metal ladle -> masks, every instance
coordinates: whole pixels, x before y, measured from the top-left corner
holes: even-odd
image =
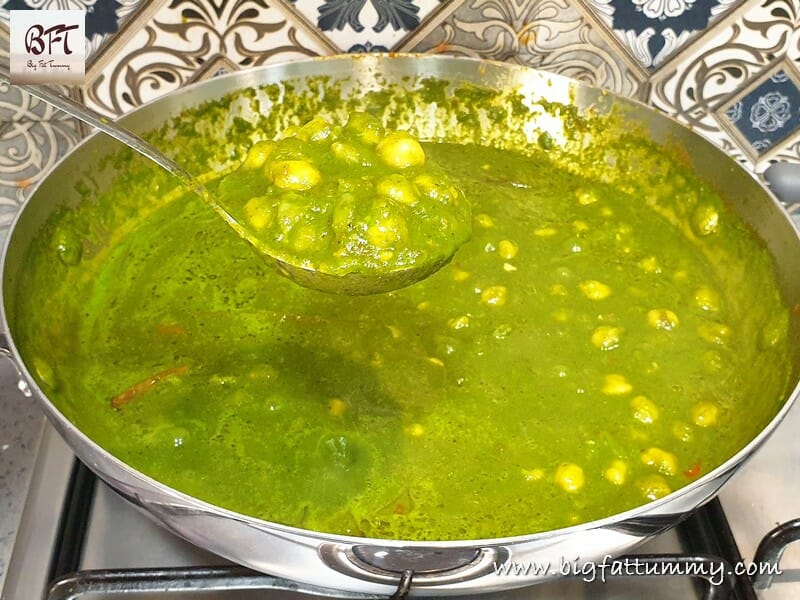
[[[383,293],[403,288],[426,278],[446,264],[452,256],[413,265],[386,273],[352,272],[341,275],[336,275],[286,261],[271,254],[257,236],[228,212],[207,189],[204,185],[186,170],[136,134],[91,109],[48,87],[23,84],[13,84],[29,94],[114,138],[152,161],[174,176],[188,189],[196,194],[230,226],[241,237],[249,243],[282,274],[298,284],[308,288],[330,293],[349,295],[366,295]],[[10,80],[7,64],[0,64],[0,77]]]

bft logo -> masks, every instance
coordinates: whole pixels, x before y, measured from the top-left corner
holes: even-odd
[[[10,15],[10,75],[11,83],[58,83],[75,84],[83,82],[85,71],[85,11],[11,10]]]
[[[79,29],[78,25],[59,24],[46,29],[41,25],[36,24],[28,29],[25,36],[25,47],[27,52],[38,56],[46,52],[49,56],[54,53],[54,44],[57,50],[60,43],[60,48],[64,55],[70,55],[73,53],[69,45],[69,35],[70,31]]]

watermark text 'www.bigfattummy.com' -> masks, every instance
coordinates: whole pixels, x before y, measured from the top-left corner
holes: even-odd
[[[768,563],[750,563],[740,562],[730,565],[719,561],[691,562],[650,561],[639,557],[624,557],[616,559],[607,554],[601,561],[582,561],[578,558],[571,560],[562,557],[558,562],[512,561],[498,562],[494,563],[494,571],[497,576],[546,577],[566,577],[579,578],[585,582],[590,583],[597,581],[605,583],[608,577],[666,576],[679,576],[702,577],[714,585],[720,585],[726,576],[782,575],[779,565]]]

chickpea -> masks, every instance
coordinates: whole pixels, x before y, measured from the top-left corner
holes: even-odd
[[[658,419],[660,412],[656,404],[646,396],[638,395],[631,400],[631,407],[634,411],[634,419],[644,424],[652,424]]]
[[[307,160],[310,152],[309,144],[299,138],[293,137],[285,137],[277,142],[275,148],[269,156],[273,162],[280,162],[294,160]]]
[[[611,483],[618,486],[624,484],[628,469],[627,464],[620,460],[614,460],[609,468],[606,469],[603,476]]]
[[[452,329],[457,330],[461,329],[468,328],[470,324],[470,319],[468,315],[463,315],[463,316],[452,318],[448,321],[448,326]]]
[[[780,313],[772,316],[761,330],[759,337],[759,344],[762,349],[767,349],[775,346],[785,339],[788,329],[788,314]]]
[[[333,125],[325,119],[319,116],[314,118],[300,128],[298,132],[298,137],[303,140],[314,143],[318,143],[327,141],[333,137]]]
[[[254,170],[260,168],[265,165],[269,157],[276,147],[276,143],[272,141],[260,141],[252,146],[240,168],[247,170]]]
[[[575,228],[576,233],[583,233],[589,230],[590,228],[589,224],[584,221],[580,220],[576,220],[572,223],[574,230]]]
[[[370,146],[375,146],[381,139],[384,133],[384,129],[379,120],[375,117],[365,112],[356,111],[350,114],[344,129],[346,133],[354,135],[364,143]]]
[[[51,241],[51,246],[59,260],[64,264],[68,266],[73,266],[79,264],[82,258],[83,244],[80,238],[74,231],[66,229],[60,229],[55,232]]]
[[[657,258],[653,256],[650,256],[643,259],[639,262],[639,265],[642,270],[647,273],[661,273],[661,268]]]
[[[656,500],[665,496],[671,492],[671,489],[664,478],[658,475],[650,475],[643,478],[638,482],[639,489],[644,497],[649,500]]]
[[[304,212],[303,206],[297,203],[290,193],[280,202],[277,208],[277,218],[282,232],[285,234],[291,231],[298,222],[302,219]]]
[[[423,195],[432,200],[447,203],[453,203],[458,201],[460,194],[458,188],[446,180],[439,180],[428,173],[424,173],[419,175],[414,179],[414,183]]]
[[[363,153],[353,146],[349,144],[337,141],[334,141],[330,147],[331,151],[336,158],[349,165],[366,166],[370,166],[371,162]]]
[[[539,468],[532,469],[522,469],[522,473],[525,479],[529,481],[539,481],[543,479],[545,474],[544,470]]]
[[[619,327],[605,326],[598,326],[591,335],[591,341],[594,346],[605,351],[616,349],[619,345],[623,329]]]
[[[624,376],[617,374],[610,374],[605,376],[602,392],[607,395],[624,395],[630,393],[633,389],[633,387]]]
[[[424,426],[418,423],[414,423],[405,429],[406,433],[413,437],[420,437],[424,435],[425,431]]]
[[[666,309],[654,309],[647,312],[647,321],[650,326],[658,330],[671,331],[677,327],[679,323],[678,316],[673,311]]]
[[[679,440],[685,443],[691,442],[693,435],[691,427],[687,424],[683,422],[678,421],[673,424],[672,428],[672,432],[675,437]]]
[[[716,322],[710,322],[706,323],[702,323],[698,328],[698,332],[701,338],[708,342],[719,345],[724,345],[728,343],[732,335],[732,331],[730,327],[722,323]]]
[[[705,352],[703,356],[703,362],[704,366],[707,371],[712,373],[721,370],[724,364],[724,361],[720,353],[714,350],[710,350]]]
[[[481,227],[486,229],[493,228],[495,224],[492,218],[488,214],[482,213],[474,216],[474,222]]]
[[[692,228],[697,235],[703,236],[707,236],[716,232],[719,225],[719,214],[712,206],[706,205],[698,205],[695,209],[692,215],[691,220]]]
[[[508,240],[501,240],[498,245],[498,254],[505,260],[510,260],[516,257],[518,253],[518,246],[515,242]]]
[[[300,225],[294,229],[293,233],[292,246],[296,252],[304,252],[317,244],[319,239],[317,231],[309,225]]]
[[[557,322],[563,323],[567,322],[571,319],[572,315],[571,311],[567,309],[559,309],[551,313],[552,318]]]
[[[576,195],[579,205],[586,206],[592,204],[598,201],[597,195],[593,192],[589,190],[581,190],[576,191]]]
[[[387,197],[396,202],[412,206],[418,202],[419,196],[412,183],[407,180],[402,174],[392,174],[381,179],[376,186],[376,192],[381,195]]]
[[[579,491],[584,485],[584,474],[582,468],[575,464],[566,462],[559,465],[556,470],[554,479],[556,484],[569,493],[574,493]]]
[[[699,427],[706,427],[713,426],[717,421],[719,413],[719,407],[715,404],[711,402],[701,402],[693,407],[692,412],[692,420],[695,425]]]
[[[319,184],[321,180],[321,174],[310,162],[303,160],[287,160],[277,162],[272,164],[270,171],[274,182],[277,187],[287,190],[304,191],[312,188]]]
[[[656,447],[651,447],[641,453],[640,458],[643,463],[649,466],[655,466],[662,474],[670,476],[676,474],[678,470],[678,462],[675,455]]]
[[[504,305],[506,303],[507,291],[506,287],[502,286],[492,286],[481,291],[481,301],[488,306],[495,306],[499,307]]]
[[[720,297],[718,292],[709,286],[703,285],[695,291],[694,298],[695,304],[704,311],[713,312],[720,310]]]
[[[406,223],[401,217],[392,215],[379,216],[372,225],[367,228],[366,237],[369,243],[379,248],[387,248],[407,238],[408,235]]]
[[[535,236],[544,238],[549,237],[556,235],[557,231],[554,227],[542,227],[540,228],[534,229],[533,233]]]
[[[259,231],[267,227],[273,220],[272,202],[269,198],[263,197],[253,197],[244,205],[244,212],[248,223],[255,229]]]
[[[346,403],[342,400],[338,398],[334,398],[329,401],[328,405],[328,409],[330,414],[335,417],[339,417],[343,415],[346,411],[347,407]]]
[[[499,340],[504,339],[513,331],[510,325],[500,324],[493,330],[492,335],[494,338]]]
[[[423,149],[419,142],[407,132],[397,131],[389,134],[378,143],[376,149],[377,153],[384,163],[391,167],[402,169],[414,166],[423,166],[425,162],[425,154]]]
[[[611,295],[612,291],[609,286],[596,280],[587,280],[580,283],[578,286],[581,292],[588,298],[592,300],[601,300],[606,298]]]

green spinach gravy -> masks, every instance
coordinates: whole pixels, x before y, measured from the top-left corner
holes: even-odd
[[[412,540],[478,539],[527,534],[599,519],[653,501],[698,479],[734,454],[766,425],[784,401],[790,374],[787,347],[788,312],[779,297],[770,256],[733,212],[706,186],[673,163],[637,189],[565,168],[545,150],[527,154],[476,145],[424,143],[425,153],[463,189],[473,213],[472,236],[448,265],[425,281],[396,292],[370,297],[335,296],[302,288],[277,274],[196,197],[164,192],[169,182],[157,175],[132,172],[101,199],[54,215],[34,244],[18,300],[19,339],[23,354],[41,386],[62,412],[102,447],[151,477],[210,503],[269,521],[333,533]],[[136,206],[125,219],[103,217],[124,206]]]

